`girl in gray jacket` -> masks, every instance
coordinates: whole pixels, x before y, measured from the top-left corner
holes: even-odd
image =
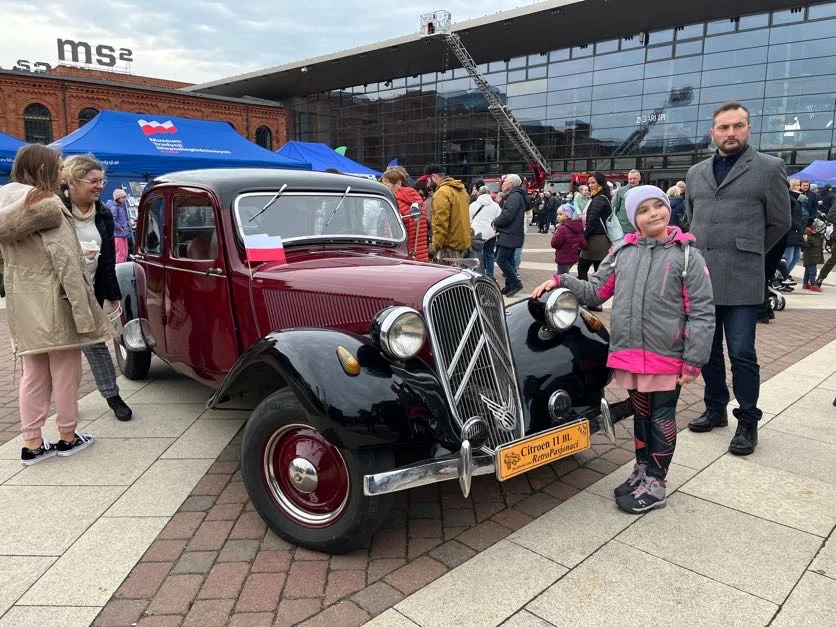
[[[628,391],[635,411],[634,420],[636,463],[630,477],[614,491],[620,509],[636,514],[666,505],[666,475],[673,456],[677,430],[675,411],[681,387],[699,377],[701,367],[708,361],[714,334],[715,320],[711,281],[702,255],[692,244],[695,237],[669,225],[670,206],[668,197],[658,188],[649,185],[635,187],[626,195],[626,210],[629,220],[637,229],[611,250],[589,282],[577,279],[567,274],[556,275],[533,291],[532,297],[538,297],[545,291],[559,287],[569,288],[585,306],[598,306],[613,296],[609,366],[614,369],[616,381]]]

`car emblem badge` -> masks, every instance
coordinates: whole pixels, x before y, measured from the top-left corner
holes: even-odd
[[[507,402],[503,404],[498,403],[483,394],[478,395],[485,404],[490,412],[497,426],[508,432],[513,432],[516,427],[515,403],[514,399],[513,388],[509,385]]]

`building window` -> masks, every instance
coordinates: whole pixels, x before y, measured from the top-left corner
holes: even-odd
[[[25,141],[32,143],[50,144],[53,140],[51,115],[49,109],[45,106],[39,103],[34,103],[27,106],[24,110],[24,127]]]
[[[272,150],[272,133],[270,129],[265,126],[261,126],[256,130],[255,137],[255,143],[260,146],[268,150]]]
[[[79,112],[78,119],[79,129],[85,125],[93,119],[99,113],[97,109],[93,108],[84,108]]]

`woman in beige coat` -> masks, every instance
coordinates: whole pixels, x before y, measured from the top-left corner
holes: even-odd
[[[20,458],[24,465],[30,465],[54,456],[69,456],[92,445],[93,436],[76,432],[78,417],[78,392],[81,376],[81,347],[107,340],[112,336],[112,328],[94,297],[71,216],[56,193],[60,184],[61,162],[59,153],[42,145],[31,145],[19,150],[11,174],[11,183],[0,189],[0,270],[4,273],[7,295],[7,313],[14,350],[23,359],[23,373],[19,389],[21,426],[24,442]],[[49,412],[50,400],[54,394],[60,441],[54,445],[43,438],[41,431]]]

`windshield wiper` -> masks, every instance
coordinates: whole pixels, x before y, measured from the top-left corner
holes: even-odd
[[[248,221],[251,222],[265,212],[281,195],[287,187],[287,184],[283,184],[276,194],[268,201],[262,209],[252,216]]]
[[[330,216],[322,228],[323,232],[325,230],[335,216],[351,189],[351,187],[347,186],[339,202]]]

